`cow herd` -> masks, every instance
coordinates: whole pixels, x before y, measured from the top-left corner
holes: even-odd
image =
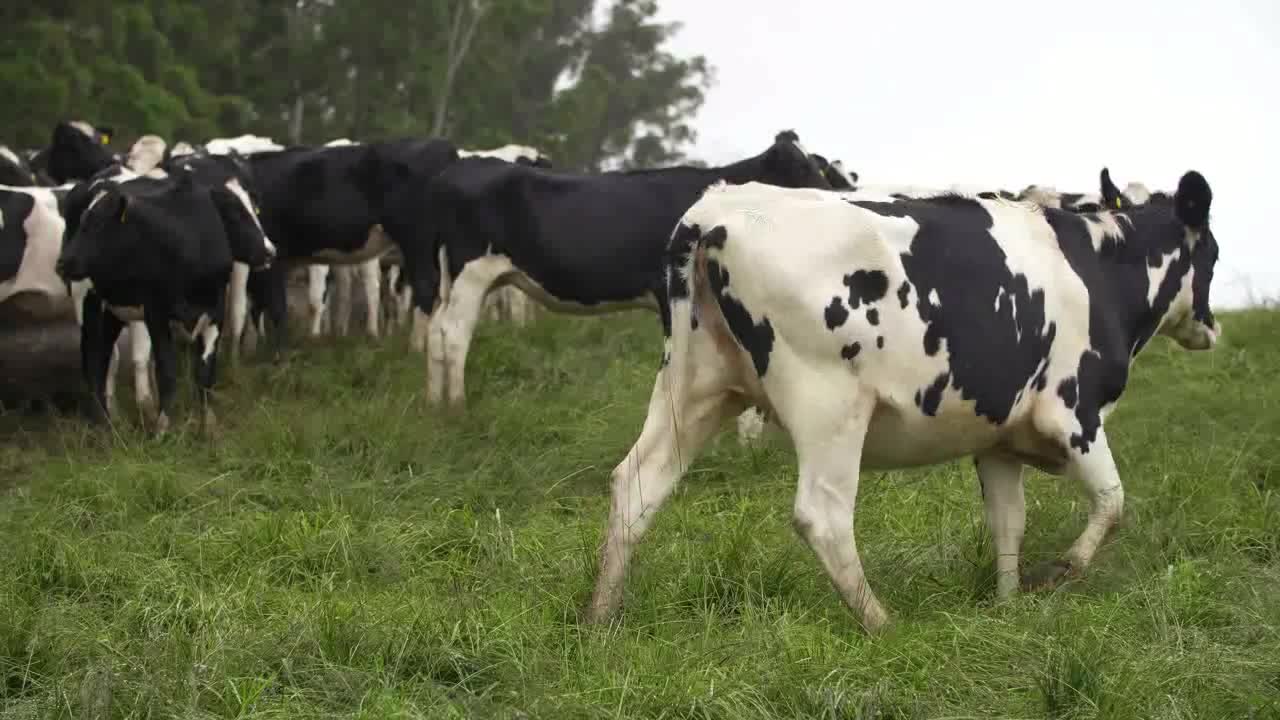
[[[700,449],[735,415],[744,441],[771,424],[787,432],[800,463],[793,521],[850,607],[870,631],[889,620],[865,578],[852,531],[860,468],[900,468],[974,457],[996,558],[998,597],[1084,571],[1123,510],[1124,494],[1102,423],[1125,389],[1132,361],[1157,333],[1191,350],[1212,349],[1221,332],[1207,301],[1219,249],[1209,225],[1212,192],[1204,176],[1190,170],[1166,193],[1133,183],[1121,191],[1103,168],[1097,192],[1072,194],[1033,184],[1016,193],[1002,188],[875,186],[803,147],[794,131],[781,131],[760,153],[731,164],[583,174],[558,170],[537,150],[518,146],[471,152],[439,138],[285,147],[253,134],[194,145],[143,135],[122,158],[107,150],[110,130],[64,121],[39,153],[0,152],[0,300],[38,315],[72,304],[81,330],[81,368],[99,420],[112,417],[117,340],[127,326],[139,403],[156,431],[167,428],[177,381],[175,335],[189,343],[203,425],[214,423],[209,401],[221,345],[235,359],[249,324],[278,354],[286,334],[286,275],[291,268],[308,265],[311,335],[326,321],[345,326],[349,310],[328,307],[327,275],[349,295],[354,274],[365,288],[369,335],[414,319],[411,347],[426,353],[428,404],[457,411],[465,407],[465,363],[474,332],[488,302],[526,319],[529,299],[553,312],[587,315],[643,308],[658,314],[665,340],[646,419],[636,442],[612,473],[612,501],[590,619],[604,622],[619,608],[627,565],[637,543]],[[1018,557],[1025,524],[1023,467],[1073,477],[1091,501],[1086,528],[1058,560],[1022,576]]]

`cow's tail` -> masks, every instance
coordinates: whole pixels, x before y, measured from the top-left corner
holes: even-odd
[[[724,183],[718,183],[707,190],[706,194],[685,213],[669,240],[665,265],[667,303],[662,316],[665,337],[663,363],[673,377],[687,379],[691,378],[689,363],[691,342],[696,332],[713,332],[724,325],[720,310],[706,276],[706,254],[708,242],[715,243],[726,230],[717,223],[718,216],[714,194],[724,187]]]

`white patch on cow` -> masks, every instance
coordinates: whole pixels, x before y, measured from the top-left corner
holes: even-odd
[[[941,307],[941,301],[938,293],[936,288],[933,289],[931,289],[927,299],[928,299],[929,304],[935,307]]]
[[[267,248],[269,253],[274,256],[276,249],[269,239],[266,235],[261,224],[259,216],[254,205],[247,192],[243,187],[238,178],[232,177],[226,181],[225,186],[231,193],[237,197],[259,230],[263,232],[264,243]]]
[[[219,333],[219,329],[217,325],[212,323],[208,323],[200,330],[200,336],[203,342],[203,348],[201,356],[202,360],[207,363],[216,349]]]
[[[17,155],[8,147],[4,145],[0,145],[0,156],[17,166],[21,166],[23,164]]]
[[[461,149],[457,150],[459,157],[488,157],[497,158],[514,164],[519,158],[524,157],[531,161],[535,161],[547,157],[534,147],[511,144],[492,149],[472,151]]]
[[[278,144],[268,137],[247,134],[232,138],[220,138],[209,141],[205,146],[206,152],[215,155],[226,155],[234,151],[241,155],[250,155],[263,152],[283,150],[284,146]]]
[[[1171,252],[1161,255],[1159,266],[1153,267],[1147,264],[1148,280],[1149,285],[1147,296],[1148,306],[1153,306],[1160,287],[1172,263],[1178,260],[1181,253],[1181,249],[1176,249]]]
[[[1150,199],[1151,195],[1151,191],[1142,183],[1136,181],[1128,183],[1122,192],[1134,205],[1141,205],[1147,203]]]
[[[196,150],[189,142],[181,141],[174,145],[170,152],[170,158],[176,158],[195,154]]]
[[[345,138],[339,138],[325,143],[325,147],[337,147],[354,145],[357,143]]]
[[[91,140],[94,140],[97,133],[96,129],[91,125],[82,121],[70,121],[68,124],[75,129],[79,131]]]
[[[16,275],[0,283],[0,303],[12,299],[23,306],[24,312],[39,318],[51,318],[64,314],[68,309],[67,286],[56,271],[56,263],[61,252],[65,223],[56,207],[56,200],[50,190],[46,188],[2,187],[7,190],[31,196],[35,201],[26,218],[21,221],[26,238],[23,254]],[[17,218],[9,218],[7,222],[16,223]]]
[[[1118,243],[1124,241],[1124,233],[1116,218],[1124,216],[1121,214],[1103,211],[1099,213],[1089,213],[1082,216],[1090,236],[1092,245],[1095,251],[1100,251],[1105,240],[1111,240]]]
[[[158,167],[163,160],[166,144],[164,140],[156,135],[148,134],[141,137],[134,143],[127,155],[125,165],[135,172],[144,174]]]

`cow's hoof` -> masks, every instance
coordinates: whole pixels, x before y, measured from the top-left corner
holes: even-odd
[[[170,428],[170,420],[167,413],[159,413],[156,417],[154,424],[156,437],[164,436]]]
[[[1057,559],[1052,561],[1040,564],[1023,574],[1021,580],[1021,586],[1024,591],[1032,592],[1052,589],[1060,584],[1073,573],[1073,566],[1071,562],[1065,559]]]

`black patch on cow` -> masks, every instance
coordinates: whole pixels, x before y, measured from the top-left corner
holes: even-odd
[[[941,373],[932,384],[922,391],[917,390],[915,397],[915,402],[926,416],[935,416],[940,405],[943,392],[948,385],[951,378],[951,373]]]
[[[873,303],[884,297],[888,290],[888,277],[883,271],[877,270],[868,271],[860,270],[844,277],[843,283],[849,287],[849,304],[851,309],[857,310],[861,303]]]
[[[32,196],[21,192],[0,191],[0,209],[3,213],[3,229],[0,229],[0,282],[9,281],[18,275],[28,242],[24,225],[34,207],[35,200]]]
[[[878,309],[873,308],[869,308],[866,313],[866,317],[869,324],[873,326],[878,326],[880,321]]]
[[[878,336],[876,343],[878,349],[883,349],[885,345],[885,340],[883,336]]]
[[[763,317],[759,323],[753,322],[745,307],[735,298],[726,295],[724,291],[730,284],[729,272],[715,260],[708,259],[706,263],[710,284],[722,313],[730,330],[745,350],[751,355],[754,366],[759,377],[763,378],[767,372],[775,335],[772,325],[768,319]]]
[[[831,303],[824,309],[824,318],[828,329],[833,331],[842,326],[847,320],[849,316],[849,311],[845,308],[842,300],[837,296],[832,298]]]
[[[906,309],[909,304],[909,297],[911,289],[910,282],[904,280],[898,289],[897,294],[901,308]]]
[[[859,342],[854,342],[850,344],[844,345],[841,349],[841,357],[846,360],[854,360],[861,351],[861,346]]]
[[[727,239],[727,230],[722,226],[716,226],[706,233],[706,235],[702,238],[701,243],[704,247],[709,248],[724,249]]]
[[[977,196],[982,199],[992,200],[997,199],[998,196],[996,192],[990,191],[985,191],[983,192],[979,192]]]
[[[671,301],[690,298],[690,290],[687,280],[680,271],[687,266],[692,253],[692,248],[697,241],[701,232],[698,225],[686,225],[682,223],[677,226],[667,246],[668,296]]]
[[[945,339],[949,355],[949,371],[920,393],[919,406],[927,415],[936,412],[948,380],[964,399],[973,401],[976,414],[1000,425],[1008,419],[1019,393],[1027,388],[1049,353],[1056,335],[1056,324],[1046,318],[1044,290],[1031,290],[1026,277],[1010,272],[1004,251],[992,235],[993,218],[978,200],[950,194],[937,197],[891,203],[855,201],[856,205],[886,216],[911,218],[920,227],[908,251],[900,256],[910,284],[915,287],[917,313],[926,327],[923,343],[926,354],[936,357]],[[936,306],[929,300],[932,295],[939,299]]]
[[[1058,387],[1058,394],[1063,400],[1068,409],[1074,409],[1078,401],[1078,384],[1076,378],[1071,377],[1061,381]]]

